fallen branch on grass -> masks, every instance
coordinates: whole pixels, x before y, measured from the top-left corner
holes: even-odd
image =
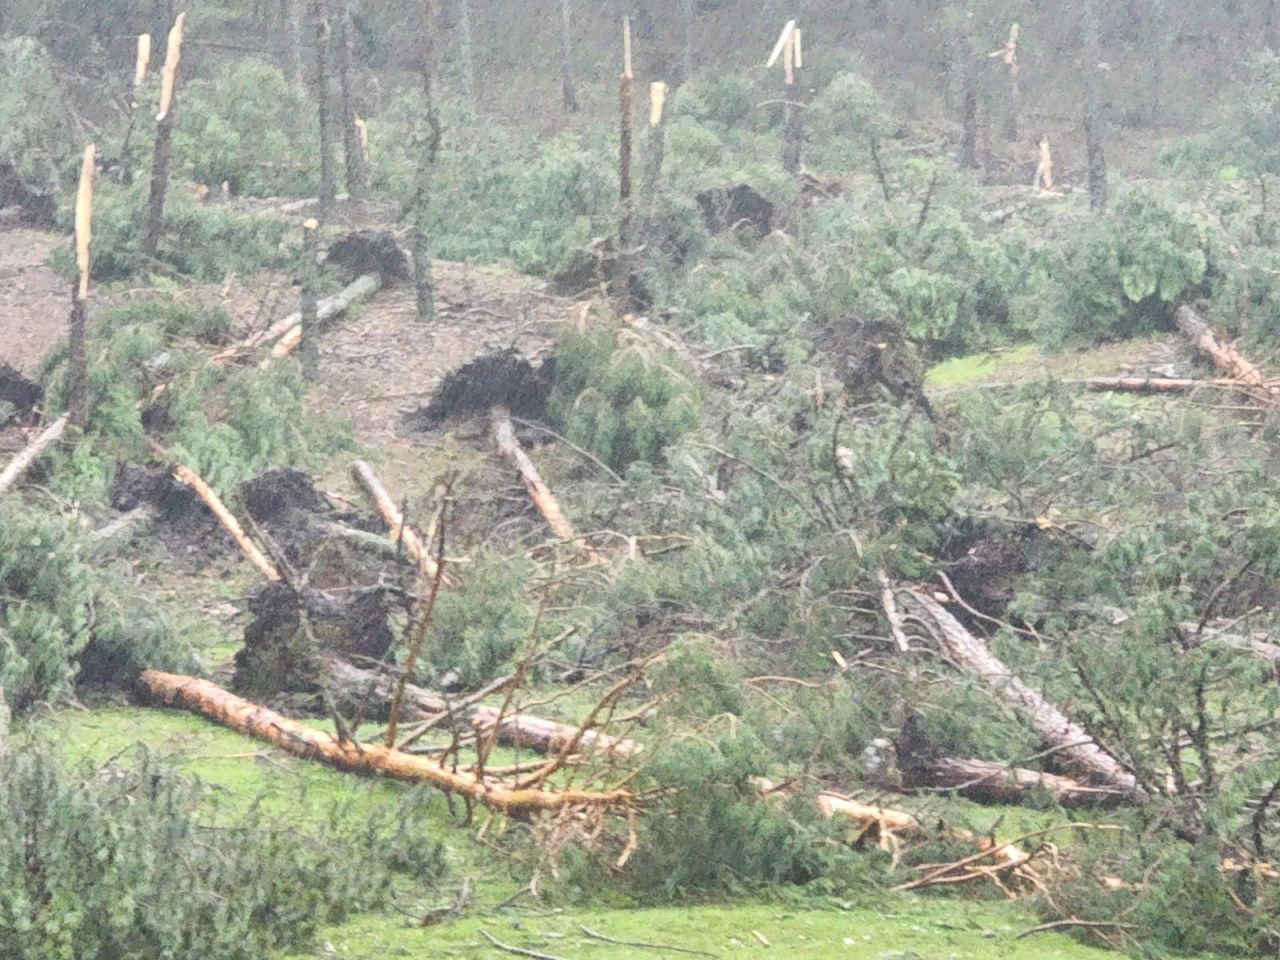
[[[45,451],[49,447],[61,438],[69,421],[69,414],[64,414],[43,431],[37,438],[15,456],[0,474],[0,494],[2,494],[20,478]]]
[[[515,816],[580,807],[627,807],[634,799],[625,789],[599,792],[570,789],[518,789],[455,770],[438,761],[374,744],[357,744],[314,729],[237,696],[211,682],[187,676],[148,670],[141,675],[141,683],[151,696],[163,704],[197,713],[239,732],[261,739],[303,759],[318,760],[343,771],[432,785],[451,794],[462,796],[502,813]]]
[[[536,466],[521,446],[515,434],[509,411],[504,406],[494,406],[491,413],[492,431],[497,448],[519,471],[530,498],[554,534],[560,539],[568,543],[578,543],[589,559],[598,559],[599,555],[588,542],[579,540],[571,524],[563,512],[556,498],[541,476]]]

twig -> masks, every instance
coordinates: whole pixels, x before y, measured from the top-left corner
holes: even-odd
[[[535,960],[563,960],[553,955],[539,952],[518,947],[501,942],[485,930],[481,929],[480,933],[490,944],[499,949],[515,955],[531,958]]]
[[[1037,933],[1067,927],[1102,928],[1110,929],[1131,930],[1139,929],[1139,925],[1126,923],[1103,921],[1092,921],[1070,918],[1037,925],[1029,928],[1015,935],[1014,939],[1021,939]]]
[[[671,945],[651,943],[640,941],[631,941],[612,938],[593,930],[582,923],[578,927],[590,938],[609,944],[644,949],[663,950],[687,955],[707,957],[719,960],[720,955],[714,953]]]

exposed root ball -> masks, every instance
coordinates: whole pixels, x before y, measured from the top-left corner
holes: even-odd
[[[0,362],[0,426],[12,419],[25,420],[29,419],[43,398],[43,390],[40,385],[27,378],[11,366]]]
[[[391,234],[381,231],[361,230],[350,233],[331,244],[326,257],[326,264],[337,269],[345,275],[348,281],[365,274],[376,273],[381,274],[384,285],[409,281],[412,276],[412,265],[408,254]]]
[[[486,414],[496,405],[506,406],[516,416],[535,418],[543,416],[554,379],[554,360],[547,360],[536,368],[515,349],[507,349],[479,357],[449,374],[427,406],[409,415],[409,422],[418,427],[435,428],[446,420]]]
[[[745,182],[720,186],[703,191],[697,195],[696,199],[701,209],[708,228],[713,234],[729,230],[750,229],[763,236],[771,232],[778,212],[773,204]]]

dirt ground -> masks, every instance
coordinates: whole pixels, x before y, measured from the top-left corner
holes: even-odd
[[[33,374],[50,347],[65,335],[70,295],[70,284],[58,276],[47,264],[51,252],[66,241],[62,235],[34,230],[18,229],[0,232],[0,362],[8,363],[27,375]]]

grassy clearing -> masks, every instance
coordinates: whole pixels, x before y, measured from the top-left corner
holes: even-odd
[[[402,956],[477,958],[503,955],[483,939],[482,929],[508,944],[570,960],[649,958],[680,955],[654,948],[623,946],[592,938],[581,928],[618,940],[675,945],[728,958],[773,955],[802,958],[846,957],[855,960],[1004,957],[1010,960],[1098,960],[1109,954],[1086,947],[1058,934],[1016,939],[1016,935],[1036,922],[1022,906],[998,902],[976,903],[947,899],[888,896],[874,909],[862,905],[810,903],[803,907],[758,903],[661,909],[605,909],[600,906],[531,909],[527,898],[496,916],[492,909],[520,889],[502,857],[454,822],[442,797],[427,807],[427,815],[447,847],[451,874],[440,889],[406,890],[387,914],[368,914],[324,932],[315,952],[294,955],[370,960]],[[135,749],[146,749],[243,803],[258,802],[298,822],[336,816],[357,818],[375,805],[394,804],[409,787],[394,782],[361,780],[287,755],[185,713],[111,706],[91,711],[69,711],[45,718],[39,731],[54,735],[69,758],[104,762]],[[417,920],[427,908],[451,902],[465,877],[475,890],[470,913],[457,922],[423,929]],[[1002,819],[1001,835],[1034,829],[1055,819],[1052,813],[1011,810],[1017,823]],[[974,807],[967,818],[974,827],[990,826],[1003,812]]]

